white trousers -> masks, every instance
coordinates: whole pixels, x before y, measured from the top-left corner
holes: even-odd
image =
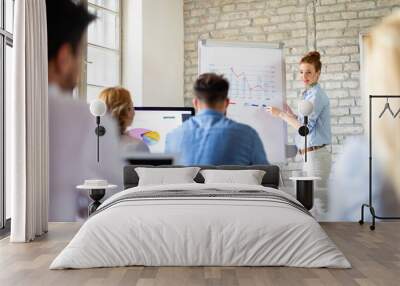
[[[304,162],[304,155],[300,155],[303,161],[303,171],[304,175],[309,176],[321,177],[321,180],[315,181],[314,186],[314,205],[313,212],[317,219],[324,219],[324,215],[327,211],[328,200],[328,183],[331,170],[332,161],[332,157],[326,146],[315,151],[307,152],[307,162]]]

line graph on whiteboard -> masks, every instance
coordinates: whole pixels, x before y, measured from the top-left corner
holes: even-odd
[[[209,64],[208,69],[211,72],[219,74],[223,74],[230,84],[229,95],[232,104],[236,104],[248,106],[267,106],[271,100],[278,96],[279,89],[276,85],[278,74],[274,66],[247,65],[225,66],[218,66],[214,64]]]

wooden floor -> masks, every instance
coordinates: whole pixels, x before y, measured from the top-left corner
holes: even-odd
[[[400,223],[395,222],[379,223],[376,230],[372,232],[368,229],[368,225],[360,226],[355,223],[323,223],[323,227],[350,261],[354,268],[348,270],[332,269],[310,269],[279,267],[133,267],[80,270],[48,270],[49,264],[79,229],[80,225],[73,223],[51,224],[49,233],[41,239],[29,244],[10,244],[7,238],[0,241],[0,286],[32,285],[66,285],[70,286],[81,285],[133,285],[142,286],[165,285],[169,286],[188,285],[257,285],[347,285],[380,285],[385,286],[400,285]]]

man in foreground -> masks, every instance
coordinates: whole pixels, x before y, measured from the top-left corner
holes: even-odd
[[[69,0],[46,0],[48,39],[48,69],[49,91],[49,130],[50,158],[49,221],[72,221],[79,220],[87,216],[88,196],[84,193],[79,193],[76,189],[76,185],[81,184],[86,179],[105,179],[114,184],[122,185],[122,164],[119,160],[117,129],[115,123],[107,117],[103,117],[101,123],[106,129],[106,134],[100,140],[100,162],[98,163],[96,157],[96,151],[95,118],[90,114],[89,105],[85,102],[72,99],[72,90],[77,86],[82,60],[83,36],[89,24],[95,19],[95,15],[90,14],[84,6],[74,4]]]

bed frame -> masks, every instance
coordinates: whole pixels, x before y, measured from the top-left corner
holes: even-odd
[[[207,169],[230,170],[262,170],[266,172],[262,180],[262,185],[266,187],[270,187],[278,189],[279,185],[279,174],[280,170],[278,166],[274,165],[254,165],[250,166],[228,165],[221,166],[201,165],[197,165],[203,170]],[[128,165],[124,167],[123,181],[124,179],[124,189],[135,187],[138,185],[139,179],[138,175],[135,170],[135,168],[140,167],[146,167],[150,168],[154,167],[161,168],[181,168],[185,166],[170,166],[172,165],[164,166],[140,165]],[[194,180],[198,183],[204,183],[204,179],[200,173],[200,171]]]

